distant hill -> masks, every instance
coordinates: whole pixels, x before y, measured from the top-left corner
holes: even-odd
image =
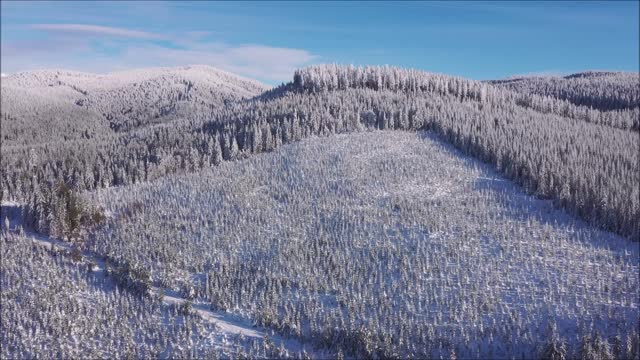
[[[640,74],[629,72],[588,71],[573,74],[562,77],[546,76],[517,77],[500,80],[492,80],[488,83],[521,93],[536,94],[566,100],[576,105],[583,106],[588,106],[602,111],[613,110],[631,109],[640,106]]]
[[[175,68],[154,68],[117,72],[103,75],[57,70],[44,70],[14,74],[2,78],[2,105],[3,137],[7,142],[19,139],[24,143],[41,142],[50,136],[52,132],[61,132],[65,138],[85,138],[105,133],[107,129],[117,132],[126,131],[150,124],[165,122],[175,118],[205,116],[226,103],[253,97],[268,89],[264,84],[207,66],[200,65]],[[44,112],[50,115],[43,117]]]

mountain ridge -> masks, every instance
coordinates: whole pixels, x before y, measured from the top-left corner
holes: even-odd
[[[105,125],[115,132],[121,132],[182,117],[207,117],[216,108],[223,107],[227,103],[251,98],[271,88],[265,84],[205,65],[179,67],[145,68],[102,74],[96,74],[64,70],[41,70],[13,74],[2,79],[2,112],[5,120],[22,118],[26,131],[34,134],[33,143],[47,135],[42,133],[42,118],[39,114],[47,112],[46,108],[52,104],[66,115],[56,123],[48,124],[66,131],[69,138],[93,136],[88,128],[95,127],[104,130]],[[17,138],[23,129],[14,129],[20,125],[6,121],[6,134],[12,134],[5,141]],[[79,131],[74,130],[75,125],[80,127]]]

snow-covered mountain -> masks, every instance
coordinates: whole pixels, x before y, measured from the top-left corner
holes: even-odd
[[[25,132],[34,134],[34,141],[46,141],[40,133],[44,124],[50,134],[52,130],[66,132],[70,138],[98,135],[109,128],[116,132],[129,130],[152,123],[163,122],[182,117],[203,117],[227,103],[253,97],[268,89],[266,85],[208,66],[199,65],[174,68],[154,68],[124,71],[102,75],[60,70],[43,70],[19,73],[2,78],[2,119],[7,131],[5,140],[13,140]],[[43,117],[44,113],[55,114],[59,119]],[[17,125],[16,119],[22,120]]]

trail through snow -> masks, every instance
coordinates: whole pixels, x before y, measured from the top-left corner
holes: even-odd
[[[210,334],[210,337],[221,339],[240,337],[262,340],[268,337],[273,344],[283,345],[291,355],[304,350],[309,354],[323,358],[329,355],[322,350],[313,349],[313,347],[305,344],[296,339],[279,335],[272,330],[256,327],[250,319],[242,318],[236,315],[225,312],[212,310],[207,303],[193,302],[191,307],[192,311],[206,321],[215,325],[219,332]],[[24,238],[29,239],[35,244],[53,250],[71,252],[73,248],[73,244],[53,238],[25,229],[22,217],[22,204],[12,201],[3,201],[0,205],[0,233],[8,232],[23,232]],[[152,297],[163,293],[162,302],[168,305],[179,306],[189,301],[174,290],[152,285],[149,292]],[[81,254],[84,263],[93,264],[92,273],[107,277],[107,265],[103,257],[98,254],[84,250]],[[217,344],[213,342],[212,347],[224,346],[224,344]],[[5,219],[8,220],[9,226],[7,230]],[[233,349],[228,349],[233,353]]]
[[[244,321],[233,318],[230,314],[209,309],[206,304],[193,304],[192,308],[194,312],[204,319],[216,325],[220,331],[228,335],[233,336],[239,335],[247,337],[260,338],[264,338],[265,332],[256,328],[248,321]],[[30,231],[24,230],[26,238],[30,238],[34,244],[57,250],[70,251],[73,249],[72,244]],[[9,231],[17,231],[22,224],[22,218],[19,210],[20,204],[13,202],[2,202],[2,227],[4,231],[4,217],[8,218],[10,225]],[[169,305],[182,305],[188,301],[177,293],[160,287],[152,286],[150,290],[151,295],[157,295],[163,290],[165,291],[162,301]],[[85,251],[82,254],[83,260],[95,264],[93,271],[97,273],[104,272],[106,268],[106,263],[99,255]],[[278,340],[285,340],[274,337]]]

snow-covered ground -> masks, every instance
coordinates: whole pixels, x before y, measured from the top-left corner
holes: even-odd
[[[263,154],[196,174],[167,178],[145,184],[99,191],[88,196],[115,215],[106,231],[96,234],[95,252],[105,252],[149,270],[156,280],[177,288],[195,288],[196,301],[206,302],[283,334],[351,355],[448,356],[452,352],[462,357],[508,357],[539,353],[552,339],[567,343],[572,355],[592,337],[602,336],[609,341],[637,341],[639,281],[638,244],[594,228],[556,209],[550,201],[536,200],[486,166],[464,156],[428,133],[374,132],[305,140],[270,154]]]
[[[187,354],[198,356],[211,355],[236,357],[242,354],[260,357],[271,357],[276,355],[280,357],[298,356],[306,349],[304,345],[293,339],[284,339],[257,327],[250,322],[220,311],[214,311],[205,303],[189,301],[176,291],[152,285],[147,295],[149,299],[160,299],[166,306],[158,309],[152,300],[140,299],[137,305],[145,308],[147,315],[155,318],[145,324],[135,322],[129,325],[142,329],[135,337],[146,336],[148,345],[158,349],[157,356],[180,356]],[[2,225],[2,256],[10,256],[20,252],[27,259],[39,258],[42,263],[28,262],[28,266],[16,267],[13,261],[3,262],[3,299],[8,309],[27,311],[12,295],[11,273],[20,274],[20,281],[26,282],[29,287],[45,287],[46,291],[56,291],[45,281],[39,283],[42,276],[52,271],[65,278],[70,270],[75,275],[64,281],[77,282],[65,295],[66,299],[61,302],[63,307],[70,306],[65,301],[91,308],[100,308],[96,304],[105,297],[115,297],[120,303],[118,288],[107,270],[109,266],[103,257],[89,251],[82,251],[79,259],[71,261],[74,245],[70,243],[32,232],[22,221],[21,204],[11,201],[5,201],[1,203]],[[7,358],[30,354],[47,357],[47,345],[53,330],[36,330],[29,344],[17,346],[11,342],[16,340],[14,336],[3,336],[2,343],[5,350],[2,355]],[[164,348],[153,342],[154,330],[170,334],[172,330],[165,328],[177,321],[184,324],[187,316],[199,318],[198,330],[186,346],[177,341]],[[80,345],[75,337],[67,344],[71,347],[57,353],[64,356],[77,356],[85,351],[101,356],[114,356],[103,341],[108,341],[109,335],[99,335],[95,344]],[[28,324],[37,320],[26,315],[22,318],[17,317],[2,321],[2,331],[12,331],[17,322]],[[69,324],[83,332],[82,320],[68,318]],[[189,315],[177,315],[175,309],[182,309],[187,303],[191,304]],[[136,351],[139,357],[145,354],[141,346]],[[37,266],[50,267],[38,274]],[[41,314],[42,319],[48,315],[61,316],[65,314]],[[19,298],[30,299],[29,291]],[[120,314],[115,317],[126,319],[126,314]],[[38,338],[38,331],[44,331],[42,338]],[[106,327],[94,331],[102,334]],[[67,260],[58,261],[56,256],[61,256]],[[80,318],[91,314],[77,313]],[[117,353],[127,350],[121,347]],[[37,246],[30,249],[29,243]],[[82,272],[90,267],[89,273]],[[128,297],[126,301],[135,301]],[[151,335],[145,333],[151,331]]]
[[[249,95],[266,90],[270,87],[254,80],[246,78],[206,65],[191,65],[193,66],[136,69],[103,74],[86,73],[59,69],[55,70],[41,70],[16,73],[6,79],[2,84],[7,86],[25,88],[68,87],[76,87],[87,92],[101,91],[129,86],[134,86],[158,78],[182,78],[196,82],[201,81],[206,81],[220,87],[233,86]]]
[[[2,79],[2,110],[3,134],[10,134],[9,138],[4,138],[5,145],[12,145],[13,140],[37,144],[52,141],[52,137],[74,139],[109,135],[116,131],[126,131],[152,124],[163,123],[177,119],[209,117],[214,109],[224,107],[226,103],[251,98],[270,88],[267,85],[204,65],[171,68],[151,68],[116,72],[102,75],[61,70],[43,70],[19,73]]]

